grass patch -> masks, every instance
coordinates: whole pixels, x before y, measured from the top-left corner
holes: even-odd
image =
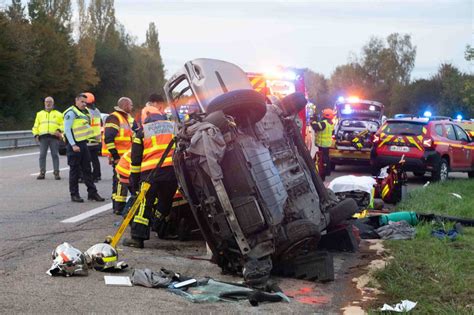
[[[417,226],[417,235],[414,240],[406,241],[384,241],[385,246],[394,258],[386,268],[375,273],[375,277],[379,282],[384,292],[384,299],[381,303],[396,304],[401,300],[406,299],[419,302],[415,309],[415,314],[474,314],[474,228],[464,228],[464,233],[454,241],[437,239],[431,236],[431,224],[425,223]],[[474,218],[474,180],[461,180],[457,179],[415,190],[409,195],[408,199],[398,205],[397,210],[407,210],[419,212],[433,213],[470,218]],[[462,200],[450,195],[451,191],[462,196]],[[450,228],[453,224],[447,224],[445,228]]]

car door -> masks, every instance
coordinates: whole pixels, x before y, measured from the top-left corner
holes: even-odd
[[[457,140],[461,142],[462,146],[462,159],[460,159],[460,165],[463,169],[467,169],[471,168],[472,154],[472,149],[470,148],[469,141],[470,141],[469,137],[465,131],[460,127],[456,125],[453,125],[456,133]]]
[[[463,146],[462,142],[457,139],[456,132],[454,128],[454,125],[449,123],[450,124],[445,124],[446,134],[446,138],[448,139],[449,147],[450,164],[450,168],[454,170],[463,168],[462,164],[465,164],[465,155],[463,150]]]

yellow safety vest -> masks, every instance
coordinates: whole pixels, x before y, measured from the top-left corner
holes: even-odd
[[[93,131],[93,137],[88,140],[91,143],[101,143],[101,117],[100,113],[97,109],[93,109],[87,108],[89,117],[90,117],[90,125]]]
[[[73,105],[67,109],[64,113],[65,116],[68,112],[72,110],[76,115],[72,125],[72,133],[74,137],[75,141],[79,142],[81,141],[85,141],[93,137],[93,131],[90,125],[89,118],[87,115],[80,111],[77,107]]]
[[[49,112],[43,110],[37,113],[34,125],[32,129],[33,136],[39,136],[49,134],[54,134],[57,130],[62,131],[63,127],[63,118],[62,114],[58,111],[53,109]]]
[[[331,147],[332,143],[332,135],[334,128],[334,126],[326,119],[325,119],[321,122],[316,123],[321,127],[321,123],[324,122],[326,127],[322,130],[317,131],[315,137],[315,142],[316,146],[321,147]]]

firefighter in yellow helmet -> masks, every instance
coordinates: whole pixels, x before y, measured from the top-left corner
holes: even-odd
[[[311,122],[311,125],[315,132],[315,144],[322,153],[322,156],[325,176],[329,176],[331,171],[330,161],[329,154],[329,149],[332,144],[332,136],[334,128],[333,118],[335,117],[333,110],[329,108],[327,108],[322,111],[322,120],[316,121]]]
[[[36,115],[35,122],[32,131],[36,141],[40,143],[40,155],[39,159],[40,169],[40,173],[37,178],[40,180],[45,179],[46,167],[46,159],[48,147],[50,148],[53,164],[54,176],[56,180],[60,180],[59,169],[59,154],[58,156],[59,141],[62,137],[63,123],[63,114],[54,109],[54,100],[50,95],[44,99],[44,110],[39,111]]]

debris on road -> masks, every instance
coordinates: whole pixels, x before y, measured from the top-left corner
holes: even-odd
[[[379,235],[381,239],[386,240],[402,240],[413,239],[416,234],[416,229],[410,225],[407,221],[403,220],[398,222],[394,222],[390,221],[388,224],[381,227],[376,230],[377,234]]]
[[[89,248],[85,253],[88,264],[93,268],[98,271],[122,270],[128,267],[128,264],[122,261],[118,261],[118,253],[115,248],[108,244],[102,243],[98,243]]]
[[[104,281],[106,285],[117,286],[132,286],[132,284],[130,280],[130,277],[126,276],[104,276]]]
[[[408,312],[414,308],[417,304],[417,302],[413,302],[409,300],[402,300],[401,303],[396,304],[395,306],[391,306],[387,304],[384,304],[382,308],[379,310],[384,311],[405,312]]]

